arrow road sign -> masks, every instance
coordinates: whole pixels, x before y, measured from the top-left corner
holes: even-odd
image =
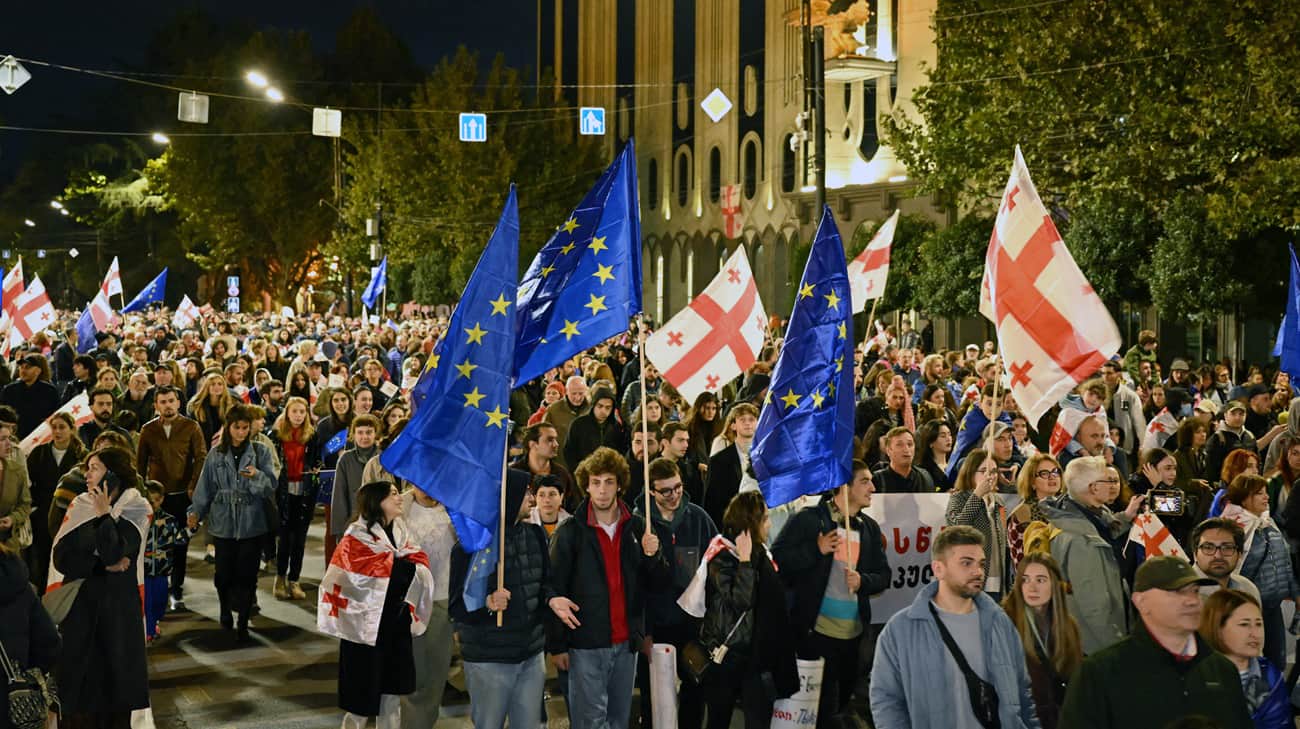
[[[580,135],[605,135],[605,109],[600,107],[582,107],[580,110]]]
[[[463,142],[485,142],[487,137],[486,115],[481,113],[460,113],[459,118],[459,140]]]

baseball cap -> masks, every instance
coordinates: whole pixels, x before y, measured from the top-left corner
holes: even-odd
[[[969,344],[965,347],[965,351],[971,351],[973,350],[978,352],[980,349],[979,345],[971,343],[973,344]]]
[[[1185,371],[1189,370],[1189,366],[1185,359],[1174,359],[1170,367],[1171,372],[1179,370]]]
[[[1202,399],[1194,408],[1198,411],[1203,412],[1213,416],[1218,414],[1219,408],[1217,404],[1211,400],[1207,399]]]
[[[1191,584],[1208,585],[1218,584],[1213,578],[1203,577],[1184,559],[1173,556],[1159,556],[1146,559],[1138,569],[1135,575],[1133,593],[1155,589],[1175,591]]]
[[[45,360],[40,354],[30,353],[20,358],[18,363],[21,365],[26,365],[36,367],[41,367]]]
[[[1225,414],[1234,410],[1246,411],[1247,409],[1245,405],[1239,400],[1231,400],[1224,406],[1223,410]]]
[[[1267,386],[1260,384],[1256,384],[1247,388],[1246,394],[1248,398],[1253,398],[1260,395],[1270,395],[1271,392]]]

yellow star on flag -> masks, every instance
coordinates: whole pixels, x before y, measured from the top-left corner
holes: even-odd
[[[810,283],[806,283],[800,288],[799,295],[800,298],[807,298],[813,296],[814,290],[814,285]]]
[[[482,338],[488,331],[481,329],[477,321],[472,329],[464,329],[468,336],[467,344],[477,343],[482,345]]]
[[[834,360],[836,365],[836,373],[842,370],[844,356],[842,355]]]
[[[495,426],[499,428],[504,428],[503,423],[509,412],[502,412],[498,405],[491,411],[484,411],[488,418],[488,421],[484,427]]]
[[[846,326],[845,322],[841,322],[837,327],[838,337],[840,339],[846,339]]]
[[[440,358],[440,354],[436,353],[431,353],[431,354],[426,366],[426,370],[433,370],[437,368],[439,363]]]
[[[592,275],[601,280],[601,285],[602,285],[609,280],[616,278],[612,272],[613,265],[604,265],[598,264],[598,271]]]
[[[570,218],[561,226],[564,231],[568,233],[572,233],[576,229],[580,227],[575,218]]]
[[[567,254],[571,252],[575,247],[574,243],[570,242],[561,248],[560,251],[561,254]]]
[[[512,302],[506,299],[503,293],[499,295],[497,300],[490,301],[493,310],[492,315],[500,314],[505,315],[508,307]]]
[[[833,380],[828,384],[828,394],[833,397],[835,394],[836,386]]]
[[[825,399],[825,397],[820,393],[814,390],[810,396],[814,403],[814,408],[817,409],[821,407]]]
[[[583,307],[590,308],[593,316],[594,316],[600,311],[606,310],[609,308],[604,303],[607,296],[600,296],[598,297],[593,294],[589,294],[591,300]]]
[[[593,255],[604,250],[608,250],[608,247],[604,244],[607,237],[594,237],[591,242],[589,247],[593,254]]]
[[[478,367],[478,365],[472,364],[467,357],[464,362],[454,366],[458,372],[457,379],[461,376],[470,379],[472,371]]]
[[[837,310],[840,299],[833,290],[828,294],[824,295],[828,302],[828,309],[835,309]]]
[[[549,265],[544,267],[540,271],[540,277],[544,279],[551,273],[555,270],[554,266]]]
[[[478,407],[481,400],[484,399],[485,395],[479,392],[478,388],[474,387],[472,391],[464,394],[465,400],[465,407]]]
[[[564,327],[561,329],[561,333],[566,335],[566,341],[570,340],[574,336],[580,334],[576,321],[570,321],[566,319]]]
[[[793,392],[793,389],[788,389],[788,393],[780,398],[787,406],[787,408],[793,408],[798,406],[799,402],[800,396]]]

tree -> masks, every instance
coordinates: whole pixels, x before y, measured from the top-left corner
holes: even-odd
[[[441,63],[413,94],[409,102],[383,111],[382,132],[377,134],[371,119],[344,126],[351,147],[344,162],[349,184],[341,210],[343,225],[336,231],[329,251],[355,263],[366,261],[365,220],[376,216],[376,206],[382,201],[383,239],[390,266],[415,267],[414,298],[426,303],[455,301],[467,280],[493,228],[510,182],[518,182],[521,225],[521,262],[524,266],[559,225],[604,168],[598,143],[576,140],[576,111],[546,91],[531,98],[524,93],[519,71],[506,67],[499,56],[486,73],[481,72],[476,56],[463,49]],[[486,143],[460,143],[455,110],[487,110],[489,131]]]
[[[888,136],[903,162],[922,179],[922,190],[949,195],[963,210],[989,211],[1000,197],[1014,145],[1021,144],[1042,198],[1058,216],[1068,243],[1085,245],[1080,257],[1086,271],[1103,282],[1097,290],[1151,302],[1177,316],[1192,315],[1183,303],[1169,298],[1182,271],[1186,259],[1178,251],[1214,249],[1231,240],[1233,258],[1258,259],[1271,252],[1262,246],[1300,223],[1300,49],[1290,39],[1300,28],[1300,4],[1255,0],[1226,4],[1197,0],[1180,3],[1141,0],[1120,4],[1068,0],[1040,13],[1018,0],[939,1],[935,24],[939,59],[915,97],[919,117],[888,120]],[[1210,294],[1204,314],[1273,292],[1271,271],[1252,266],[1239,285]],[[1069,229],[1076,223],[1088,228],[1076,234]]]
[[[922,239],[916,255],[927,265],[917,267],[912,277],[916,306],[934,316],[974,316],[978,314],[980,282],[993,221],[991,217],[972,214],[960,219],[957,223]]]

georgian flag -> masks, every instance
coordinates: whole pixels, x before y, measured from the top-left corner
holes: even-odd
[[[1044,413],[1118,351],[1121,339],[1112,317],[1074,261],[1036,191],[1018,146],[989,244],[981,288],[980,312],[996,325],[998,350],[1006,362],[1010,389],[1030,425],[1036,424]]]
[[[184,295],[173,316],[173,324],[178,329],[183,329],[187,328],[200,318],[201,314],[199,309],[190,299],[188,295]]]
[[[885,291],[890,263],[892,244],[901,210],[896,210],[877,231],[868,245],[855,259],[848,264],[848,272],[853,309],[854,313],[860,313],[865,310],[867,302],[882,297]]]
[[[381,528],[369,529],[361,519],[350,524],[336,549],[320,584],[317,623],[319,632],[350,642],[373,646],[376,641],[386,595],[395,559],[407,559],[415,564],[415,575],[404,599],[412,613],[411,633],[417,637],[426,631],[433,604],[433,580],[427,556],[411,538],[401,517],[392,522],[394,538],[402,547],[396,547]]]
[[[36,332],[43,331],[54,324],[56,320],[55,310],[42,282],[34,275],[31,283],[15,300],[15,312],[9,338],[9,346],[13,347],[31,339]]]
[[[1177,556],[1188,562],[1187,555],[1158,516],[1151,512],[1144,512],[1135,518],[1131,527],[1128,540],[1143,548],[1145,552],[1145,558],[1160,556]]]
[[[724,550],[738,557],[734,543],[719,534],[711,540],[695,573],[687,587],[676,601],[683,611],[697,618],[703,618],[706,607],[706,589],[708,566],[709,562]],[[778,567],[768,554],[774,569]]]
[[[646,356],[689,403],[705,391],[718,393],[723,385],[745,371],[755,360],[763,344],[767,319],[743,245],[737,248],[710,284],[683,309],[645,341]]]
[[[97,331],[107,331],[114,321],[115,314],[105,290],[102,286],[89,305],[90,317]]]
[[[101,290],[108,296],[124,294],[120,274],[118,257],[115,256],[110,265],[101,286]]]
[[[1177,429],[1178,421],[1166,408],[1162,408],[1160,412],[1149,422],[1142,445],[1142,449],[1162,447],[1164,443]]]
[[[1097,417],[1106,428],[1106,432],[1109,433],[1108,420],[1104,406],[1090,413],[1071,407],[1062,407],[1051,433],[1049,441],[1049,448],[1051,455],[1058,456],[1068,445],[1074,437],[1083,421],[1089,417]]]
[[[0,286],[0,298],[2,302],[0,309],[0,338],[3,342],[3,355],[7,357],[9,350],[9,342],[8,333],[12,330],[13,322],[17,313],[17,299],[24,289],[22,262],[20,257],[14,267],[3,277],[3,282]]]
[[[88,392],[84,391],[71,399],[56,411],[68,413],[73,418],[76,429],[93,419],[93,414],[89,404]],[[48,417],[19,443],[20,450],[25,458],[37,446],[52,440],[52,434]],[[86,444],[88,448],[90,444]]]
[[[140,532],[140,546],[135,561],[135,572],[143,611],[144,573],[144,557],[148,531],[153,512],[148,500],[136,489],[131,488],[123,490],[117,502],[111,507],[109,516],[118,521],[125,519]],[[90,494],[82,493],[72,501],[53,540],[53,548],[57,549],[58,544],[75,529],[98,517],[92,504]],[[51,560],[47,582],[46,596],[63,586],[65,577]]]

